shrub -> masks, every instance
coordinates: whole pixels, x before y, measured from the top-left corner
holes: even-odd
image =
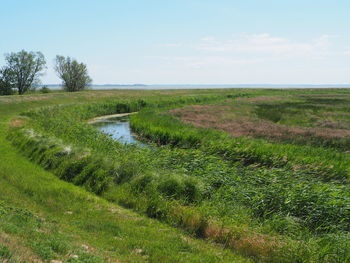
[[[50,93],[51,91],[47,86],[43,86],[40,90],[41,93],[45,94],[46,93]]]

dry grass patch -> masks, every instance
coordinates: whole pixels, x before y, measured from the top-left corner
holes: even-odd
[[[10,121],[9,125],[10,127],[19,128],[24,126],[26,122],[24,119],[14,119]]]
[[[286,138],[308,136],[321,137],[330,139],[333,138],[350,138],[350,130],[346,130],[344,124],[324,120],[318,124],[324,127],[316,128],[307,128],[292,126],[288,126],[275,123],[271,121],[256,118],[234,117],[231,106],[201,105],[197,105],[171,110],[170,113],[176,116],[183,122],[202,128],[212,128],[222,130],[235,137],[245,136],[255,138],[275,138],[277,137],[282,139]]]
[[[258,97],[246,98],[242,97],[235,99],[238,101],[243,101],[256,103],[257,102],[275,101],[279,100],[283,100],[287,98],[288,97],[284,97],[268,96],[260,96]]]
[[[4,232],[0,231],[0,244],[9,248],[9,249],[12,254],[10,259],[6,259],[2,260],[0,256],[0,262],[25,262],[41,263],[42,261],[35,255],[31,249],[27,247],[22,244],[21,240],[18,240],[18,238],[15,238],[9,235]]]

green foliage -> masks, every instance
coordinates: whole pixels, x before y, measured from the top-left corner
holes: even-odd
[[[0,69],[0,95],[10,95],[14,94],[13,87],[14,89],[13,81],[14,83],[14,75],[12,71],[8,68],[2,68],[4,69]]]
[[[42,71],[45,69],[46,62],[44,56],[41,52],[28,52],[23,50],[16,53],[14,52],[5,55],[6,66],[3,67],[2,72],[2,78],[6,84],[11,84],[8,88],[14,87],[14,88],[18,89],[18,94],[22,95],[27,92],[31,89],[33,89],[33,83],[38,82]]]
[[[51,92],[49,88],[47,86],[43,86],[40,90],[40,92],[44,94],[49,93]]]
[[[14,93],[13,90],[9,84],[0,80],[0,95],[12,95]]]
[[[69,57],[65,57],[57,55],[55,60],[56,66],[55,64],[55,69],[58,75],[63,81],[63,86],[65,91],[72,92],[80,91],[86,89],[87,87],[92,81],[88,74],[87,67],[84,63],[78,63],[77,60],[73,59]]]

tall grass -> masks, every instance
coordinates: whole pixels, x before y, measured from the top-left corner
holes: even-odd
[[[165,108],[187,104],[208,102],[228,98],[226,95],[197,98],[187,98],[158,101],[154,100],[124,101],[54,107],[27,112],[27,127],[11,129],[8,138],[30,158],[63,179],[84,187],[88,190],[153,217],[183,228],[197,236],[212,239],[234,249],[240,253],[258,260],[280,262],[311,261],[328,262],[321,258],[339,246],[339,239],[348,240],[343,231],[348,231],[349,225],[346,219],[349,214],[347,188],[333,180],[346,180],[346,174],[335,173],[328,177],[328,171],[338,171],[314,158],[304,163],[299,163],[299,159],[288,158],[292,153],[305,154],[312,148],[293,148],[285,153],[286,146],[275,146],[261,140],[249,141],[242,138],[234,140],[223,133],[194,128],[183,124],[165,115],[156,114],[148,108]],[[112,140],[83,121],[99,115],[141,110],[139,114],[132,116],[132,126],[142,136],[161,145],[168,144],[181,148],[141,149],[135,146],[126,146]],[[344,249],[345,253],[330,258],[343,260],[349,258],[349,250]],[[317,178],[329,179],[329,183],[318,183]],[[328,155],[334,157],[331,152],[321,155],[320,161]],[[249,219],[249,227],[243,219]],[[251,165],[260,165],[260,169]],[[294,231],[298,234],[290,236]],[[261,143],[262,150],[258,150]],[[333,241],[327,243],[326,239]]]
[[[295,170],[308,170],[311,175],[316,176],[325,181],[333,180],[337,180],[341,182],[349,182],[350,176],[350,157],[346,154],[341,153],[319,147],[301,146],[290,144],[274,144],[261,139],[250,139],[242,137],[233,138],[223,132],[209,129],[201,129],[182,123],[173,117],[169,115],[160,114],[154,111],[143,111],[138,114],[131,117],[131,123],[133,130],[141,136],[160,145],[169,145],[183,147],[196,147],[211,153],[216,153],[233,162],[240,162],[246,165],[255,164],[270,167],[285,167]]]

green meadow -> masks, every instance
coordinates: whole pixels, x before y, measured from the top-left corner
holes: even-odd
[[[86,91],[67,94],[63,92],[0,97],[0,259],[5,262],[161,262],[350,262],[350,154],[350,92],[344,89],[214,89],[210,90],[165,90],[143,91],[130,90]],[[105,115],[138,112],[129,117],[132,130],[148,147],[120,143],[88,123],[91,118]]]

